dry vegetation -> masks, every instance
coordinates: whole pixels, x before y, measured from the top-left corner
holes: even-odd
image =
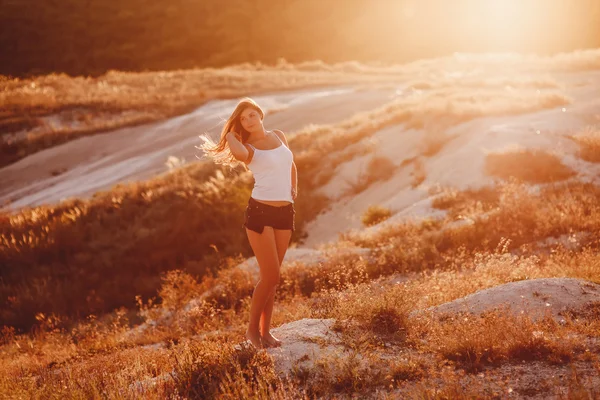
[[[0,132],[2,136],[0,151],[0,167],[9,164],[37,151],[86,135],[159,120],[189,112],[211,99],[237,98],[250,93],[259,93],[313,87],[395,79],[391,74],[376,75],[377,68],[354,68],[347,63],[324,67],[319,64],[307,63],[291,65],[284,62],[273,66],[267,66],[244,64],[221,69],[212,68],[180,71],[133,73],[111,71],[99,77],[72,77],[62,74],[55,74],[28,79],[0,78],[0,102],[4,105],[0,117]],[[396,79],[402,74],[399,69]]]
[[[14,162],[30,154],[82,136],[162,119],[188,112],[211,99],[237,98],[244,95],[291,89],[344,84],[367,85],[404,85],[402,101],[398,101],[405,109],[400,118],[410,127],[423,127],[426,121],[435,120],[438,127],[424,141],[424,154],[431,155],[438,151],[448,139],[438,132],[445,126],[462,122],[484,115],[490,116],[522,113],[569,104],[571,100],[561,92],[561,86],[548,76],[531,77],[530,73],[586,69],[596,66],[599,58],[595,52],[581,52],[568,57],[555,57],[525,60],[520,64],[499,65],[507,60],[485,60],[458,55],[453,58],[439,59],[434,66],[430,61],[419,61],[403,65],[377,66],[348,61],[332,65],[317,61],[291,64],[282,59],[272,65],[246,63],[219,69],[214,68],[134,73],[110,71],[100,77],[71,77],[64,74],[54,74],[23,79],[0,76],[0,101],[4,105],[0,117],[0,167]],[[439,76],[438,72],[442,63],[455,75]],[[408,80],[418,72],[427,79],[413,82]],[[511,70],[512,78],[506,78],[507,69]]]
[[[361,217],[361,220],[364,226],[370,226],[375,225],[387,219],[391,216],[391,210],[385,207],[377,205],[370,205],[365,211]]]
[[[122,306],[133,307],[135,294],[147,299],[155,294],[160,284],[160,273],[179,267],[199,278],[224,267],[227,256],[251,254],[239,220],[251,188],[251,180],[248,174],[235,175],[206,163],[197,163],[175,170],[168,176],[134,184],[120,185],[86,200],[72,200],[56,206],[43,206],[0,215],[0,262],[3,279],[0,290],[3,306],[0,312],[0,323],[26,329],[35,324],[35,315],[55,313],[65,318],[65,322],[93,313],[103,313]],[[299,172],[299,186],[304,191],[297,204],[298,231],[293,239],[302,239],[302,226],[327,206],[327,200],[314,190],[327,182],[335,168],[347,158],[335,154],[388,126],[401,124],[407,128],[422,126],[433,118],[448,124],[465,122],[478,116],[526,112],[569,102],[567,98],[552,91],[548,93],[526,88],[521,91],[487,88],[469,93],[461,90],[459,96],[447,87],[397,98],[376,109],[359,113],[337,125],[309,126],[293,135],[290,142]],[[371,164],[369,179],[386,179],[393,170],[390,161],[376,156]],[[360,71],[360,65],[340,66],[337,71]],[[304,69],[322,71],[324,67],[318,63]],[[416,185],[426,177],[417,169]],[[219,227],[216,235],[206,227]],[[365,77],[376,75],[368,68]],[[147,78],[131,78],[143,83]]]
[[[417,158],[412,162],[413,168],[411,174],[412,179],[411,180],[411,187],[414,188],[418,187],[421,183],[425,181],[426,177],[427,177],[423,161],[419,158]]]
[[[123,309],[102,319],[90,318],[66,328],[49,316],[38,315],[39,324],[29,334],[18,334],[9,328],[3,330],[0,392],[42,397],[55,392],[65,398],[94,396],[135,398],[143,386],[146,398],[166,398],[176,393],[189,398],[238,398],[259,392],[263,398],[291,398],[388,392],[391,398],[421,398],[427,395],[440,398],[492,398],[512,390],[521,395],[531,394],[531,387],[511,372],[532,361],[546,372],[571,376],[557,385],[538,386],[533,393],[569,397],[576,393],[597,396],[599,383],[592,379],[600,370],[600,315],[597,307],[571,316],[563,326],[547,319],[537,322],[496,312],[477,317],[440,320],[434,323],[410,312],[456,299],[478,290],[521,279],[544,277],[577,277],[600,283],[600,236],[600,189],[587,184],[552,184],[533,195],[525,185],[510,182],[493,189],[464,192],[446,190],[438,205],[449,211],[445,220],[395,225],[369,236],[356,232],[346,235],[330,252],[328,261],[316,268],[297,263],[283,270],[273,326],[303,318],[336,318],[335,328],[342,335],[346,353],[319,359],[312,368],[299,369],[286,381],[277,376],[269,356],[245,346],[235,350],[244,332],[253,282],[230,262],[214,276],[197,279],[180,270],[164,275],[157,303],[138,301],[138,316]],[[550,252],[538,243],[544,238],[587,231],[590,235],[572,251],[557,245]],[[335,252],[351,243],[370,248],[375,258],[373,262]],[[472,224],[454,226],[454,218],[483,200],[497,206],[492,214],[486,208],[471,212]],[[126,334],[132,318],[160,321],[142,332]],[[187,308],[187,302],[219,283],[218,291]],[[387,278],[410,273],[404,284],[387,284]],[[131,383],[165,375],[152,385]],[[399,357],[383,357],[391,352]]]
[[[440,150],[454,138],[446,133],[444,129],[436,127],[425,127],[422,133],[422,137],[420,147],[420,154],[426,157],[431,157],[442,151]]]
[[[467,218],[471,216],[475,217],[481,214],[492,210],[498,207],[500,192],[493,187],[483,187],[478,189],[468,189],[463,191],[459,191],[451,188],[442,188],[436,189],[431,193],[436,195],[432,202],[432,206],[437,209],[448,210],[448,217],[454,219]]]
[[[346,195],[355,195],[360,193],[367,189],[369,186],[378,181],[385,181],[391,178],[395,173],[397,169],[395,165],[388,157],[380,156],[372,156],[366,166],[365,170],[360,170],[352,180],[346,182],[349,186]]]
[[[559,156],[549,153],[544,150],[536,149],[516,149],[507,151],[500,153],[491,153],[487,155],[485,162],[485,171],[488,175],[498,177],[504,179],[514,178],[531,183],[544,183],[565,180],[574,176],[577,173],[562,163]]]
[[[278,377],[268,355],[239,344],[246,327],[253,282],[249,274],[233,267],[251,254],[239,220],[250,192],[249,174],[236,175],[213,165],[199,163],[176,169],[166,177],[117,187],[88,199],[0,214],[0,326],[0,393],[32,398],[245,398],[249,397],[285,399],[384,394],[392,398],[503,398],[509,394],[591,398],[599,397],[600,351],[600,314],[597,306],[573,315],[563,326],[550,320],[534,321],[493,312],[477,318],[432,321],[412,313],[503,283],[543,277],[577,277],[600,283],[600,187],[590,184],[563,180],[573,175],[555,155],[525,151],[488,156],[487,173],[503,178],[497,186],[464,191],[442,188],[432,205],[446,211],[445,218],[387,225],[378,231],[349,231],[329,251],[329,258],[317,268],[297,262],[282,271],[272,326],[305,318],[334,318],[347,352],[317,361],[313,368],[299,369],[288,380]],[[497,87],[460,93],[420,82],[419,89],[384,106],[333,125],[310,126],[290,136],[303,192],[296,204],[298,230],[293,240],[301,240],[303,225],[327,206],[327,199],[314,193],[332,177],[331,171],[350,157],[345,149],[386,126],[423,127],[433,118],[451,126],[480,116],[527,112],[565,104],[571,101],[550,84],[548,91],[536,92],[545,81],[524,84],[517,90],[506,90],[504,80]],[[547,375],[568,377],[559,382],[518,378],[529,365]],[[391,168],[389,160],[375,159],[371,179],[386,179]],[[371,258],[350,256],[339,250],[353,245],[369,249]],[[446,142],[434,134],[425,155],[434,155]],[[416,159],[413,186],[425,180],[423,163]],[[546,244],[545,239],[566,237],[572,248]],[[370,209],[365,219],[383,218],[387,213]],[[511,168],[525,158],[531,169]],[[521,181],[542,183],[534,189]],[[402,284],[391,283],[395,277],[405,278]],[[594,148],[577,139],[585,149]]]
[[[596,163],[600,162],[600,129],[596,126],[589,126],[580,133],[573,135],[573,139],[579,144],[580,148],[580,157],[587,161]]]

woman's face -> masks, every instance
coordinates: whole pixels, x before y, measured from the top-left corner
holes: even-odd
[[[240,115],[240,122],[242,126],[246,131],[251,132],[258,131],[262,130],[262,121],[259,112],[253,108],[249,107],[244,109]]]

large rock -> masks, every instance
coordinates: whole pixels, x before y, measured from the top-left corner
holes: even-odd
[[[514,315],[525,314],[533,320],[538,320],[546,315],[551,316],[564,323],[564,312],[571,310],[575,311],[594,303],[600,303],[600,285],[582,279],[568,278],[543,278],[513,282],[482,290],[462,298],[453,301],[429,308],[423,311],[439,315],[446,315],[466,312],[478,315],[484,312],[505,307]]]
[[[315,319],[305,318],[300,320],[284,324],[271,330],[274,336],[281,340],[282,344],[280,347],[268,348],[265,350],[274,358],[275,368],[280,374],[285,375],[292,373],[294,368],[313,368],[315,360],[328,354],[337,354],[343,351],[344,348],[339,337],[339,334],[331,329],[335,321],[334,319]]]

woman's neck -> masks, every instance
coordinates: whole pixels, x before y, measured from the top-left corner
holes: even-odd
[[[263,128],[262,132],[259,132],[251,133],[250,138],[252,141],[256,141],[264,139],[267,137],[267,133],[265,129]]]

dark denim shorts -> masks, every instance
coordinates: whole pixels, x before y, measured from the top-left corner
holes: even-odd
[[[244,224],[241,226],[262,234],[264,226],[271,226],[276,229],[289,230],[295,231],[295,211],[293,203],[283,206],[273,206],[262,203],[250,197],[244,215]]]

